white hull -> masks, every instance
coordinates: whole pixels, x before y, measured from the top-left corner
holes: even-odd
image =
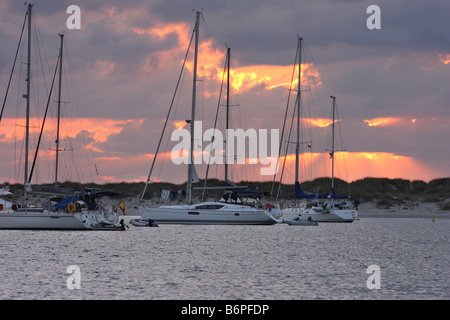
[[[190,205],[151,207],[140,207],[142,220],[152,220],[158,224],[200,224],[249,225],[269,225],[277,223],[268,210],[261,209],[234,204],[229,204],[218,202],[211,202],[207,203],[201,203],[194,205]]]
[[[75,213],[64,213],[44,211],[36,212],[15,212],[11,210],[0,211],[0,229],[31,230],[99,230],[109,228],[115,224],[118,220],[117,216],[113,217],[108,217],[104,214],[100,213],[79,212]]]
[[[0,213],[0,229],[22,229],[61,230],[85,230],[89,228],[82,222],[80,218],[72,214],[43,212],[43,213],[38,212],[26,213],[11,212],[9,213]]]
[[[313,220],[317,222],[353,222],[358,216],[357,211],[352,209],[333,209],[326,211],[318,212],[311,208],[287,208],[282,211],[282,218],[284,219],[293,220],[297,218],[304,220],[308,219],[309,217]]]

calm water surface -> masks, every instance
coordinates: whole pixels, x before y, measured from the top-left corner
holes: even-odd
[[[190,226],[162,225],[158,228],[139,228],[131,226],[126,232],[83,231],[12,231],[0,230],[1,251],[0,262],[0,299],[259,299],[280,300],[303,299],[450,299],[450,249],[449,241],[450,219],[441,219],[434,222],[429,219],[383,219],[365,218],[350,224],[321,224],[316,227],[279,225],[269,226]],[[66,273],[67,267],[75,264],[80,270],[81,289],[68,289],[67,280],[71,274]],[[371,264],[380,267],[380,289],[368,289],[366,283],[371,274],[366,271]]]

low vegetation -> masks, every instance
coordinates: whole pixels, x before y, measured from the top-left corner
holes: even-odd
[[[420,202],[430,202],[437,203],[442,210],[450,210],[450,178],[440,178],[427,182],[415,180],[379,178],[372,178],[368,177],[348,183],[339,179],[335,179],[335,192],[342,195],[350,195],[352,199],[362,202],[374,202],[378,208],[388,208],[395,205],[415,206]],[[116,192],[125,197],[135,197],[140,196],[144,188],[144,183],[122,183],[98,184],[90,183],[84,184],[82,188],[92,188]],[[331,178],[319,178],[312,181],[308,181],[301,184],[302,189],[309,193],[330,193]],[[159,195],[161,189],[177,191],[185,189],[185,184],[178,185],[169,183],[160,182],[149,184],[145,195],[146,199]],[[279,184],[270,182],[258,182],[242,181],[236,185],[247,186],[253,190],[265,191],[277,195]],[[294,185],[282,185],[279,192],[279,199],[294,199]],[[222,194],[222,190],[209,190],[204,194],[210,198],[218,198]],[[9,185],[9,190],[15,194],[21,194],[23,189],[21,184]],[[80,184],[73,182],[64,182],[60,186],[76,189],[80,189]],[[208,187],[223,185],[223,181],[212,179],[207,182]],[[196,186],[203,186],[205,181],[201,180]],[[203,191],[195,191],[196,196],[201,195]]]

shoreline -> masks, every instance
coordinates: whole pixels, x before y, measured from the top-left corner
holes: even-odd
[[[375,203],[371,202],[367,202],[359,205],[358,210],[358,218],[405,218],[446,219],[450,219],[450,211],[447,211],[440,209],[437,203],[420,202],[413,206],[403,205],[396,205],[386,209],[377,208]],[[126,216],[140,216],[139,212],[137,208],[140,204],[139,200],[131,199],[124,199],[126,210]],[[170,205],[171,201],[164,201],[159,198],[154,198],[150,201],[148,200],[144,202],[147,205],[156,207],[160,205]],[[176,205],[181,203],[172,203]]]
[[[400,205],[392,206],[391,208],[385,209],[376,208],[374,203],[369,202],[359,205],[358,212],[358,218],[407,218],[446,219],[450,219],[450,211],[441,210],[438,205],[439,204],[433,203],[420,202],[414,206]]]
[[[394,205],[388,208],[377,208],[375,202],[363,202],[358,207],[358,218],[410,218],[441,219],[450,219],[450,210],[447,211],[440,208],[438,203],[430,202],[417,202],[413,204],[408,204]],[[133,197],[115,198],[105,197],[98,202],[105,207],[109,207],[113,206],[118,207],[123,200],[124,203],[126,216],[140,216],[138,208],[141,204],[139,197]],[[144,204],[148,206],[152,206],[156,207],[162,205],[179,204],[183,201],[172,201],[164,200],[158,197],[154,197],[150,200],[144,200]],[[215,199],[206,199],[206,201],[215,201]]]

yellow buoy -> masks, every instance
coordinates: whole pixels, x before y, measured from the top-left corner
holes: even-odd
[[[433,222],[435,222],[435,218],[433,216],[432,221]]]

